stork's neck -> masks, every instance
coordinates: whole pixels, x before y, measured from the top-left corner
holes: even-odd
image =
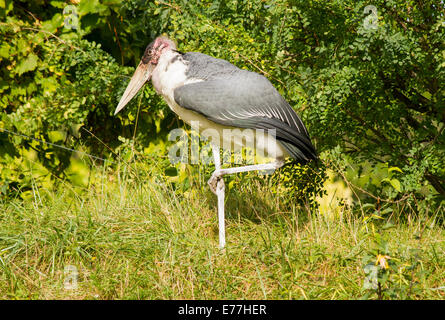
[[[184,62],[181,58],[181,54],[170,49],[164,51],[160,57],[157,65],[153,72],[152,77],[152,82],[155,89],[158,93],[164,96],[169,93],[170,90],[174,90],[178,86],[183,84],[185,74],[186,66]]]

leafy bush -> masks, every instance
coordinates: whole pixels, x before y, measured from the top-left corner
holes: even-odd
[[[0,3],[1,29],[0,60],[0,117],[0,127],[46,141],[62,143],[66,146],[91,152],[100,157],[109,157],[125,139],[135,139],[140,152],[156,152],[166,154],[166,146],[159,143],[171,127],[174,117],[149,85],[123,114],[113,118],[112,112],[147,43],[159,34],[166,34],[177,41],[180,51],[198,51],[228,60],[238,66],[264,74],[303,117],[327,165],[336,164],[331,169],[342,171],[353,168],[344,176],[375,197],[363,192],[359,194],[371,201],[383,196],[397,201],[413,194],[419,199],[441,200],[445,194],[444,143],[444,79],[445,72],[444,17],[444,4],[436,1],[376,1],[370,9],[366,1],[343,0],[332,2],[312,0],[282,0],[266,3],[260,0],[240,1],[119,1],[5,1]],[[40,142],[0,133],[0,165],[3,184],[10,182],[14,188],[29,188],[33,178],[48,181],[47,176],[61,178],[75,156]],[[386,170],[387,181],[363,180],[363,173],[370,170],[379,175]],[[36,175],[26,155],[36,158],[34,164],[42,171]],[[67,20],[70,24],[78,22],[74,29],[65,28]],[[67,15],[62,13],[67,4],[72,6]],[[389,170],[398,167],[402,172]]]
[[[111,151],[120,144],[118,136],[133,133],[135,124],[127,118],[117,118],[112,115],[117,102],[125,87],[132,69],[118,65],[115,59],[101,49],[101,44],[82,39],[82,33],[63,28],[64,24],[63,16],[58,12],[49,21],[41,21],[33,14],[19,20],[25,10],[19,5],[10,9],[5,23],[0,24],[2,39],[0,50],[1,100],[0,127],[9,131],[0,133],[0,176],[4,190],[28,190],[34,184],[50,187],[54,180],[67,178],[67,170],[79,155],[52,145],[56,144],[82,151],[93,153],[98,157],[107,157]],[[156,137],[156,129],[152,128],[160,111],[140,116],[139,127],[145,129],[140,137]],[[147,89],[144,95],[146,102],[150,103],[154,91]],[[60,6],[60,2],[51,2],[51,5]],[[154,99],[159,105],[159,98]],[[82,169],[78,174],[85,174]],[[85,167],[85,162],[80,167]]]

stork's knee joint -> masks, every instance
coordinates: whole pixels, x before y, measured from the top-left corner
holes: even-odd
[[[214,171],[212,175],[212,178],[220,178],[222,177],[224,173],[223,173],[222,169],[218,169]]]

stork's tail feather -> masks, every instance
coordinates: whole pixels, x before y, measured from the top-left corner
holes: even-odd
[[[301,165],[304,165],[314,160],[318,163],[318,156],[315,149],[310,141],[309,142],[309,143],[304,144],[304,148],[300,148],[291,143],[284,141],[281,140],[280,142],[288,152],[293,160],[292,163],[297,163]]]

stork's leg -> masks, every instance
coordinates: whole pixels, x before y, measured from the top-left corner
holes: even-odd
[[[225,218],[224,209],[225,187],[224,181],[221,176],[220,176],[209,180],[209,184],[213,193],[217,194],[218,204],[218,210],[219,232],[219,244],[221,249],[225,247]],[[213,152],[215,167],[215,172],[219,171],[221,170],[220,151],[217,145],[212,144],[212,148]],[[213,184],[210,183],[212,179]]]
[[[212,145],[212,149],[214,158],[215,166],[215,170],[208,182],[212,192],[216,194],[218,198],[218,209],[219,231],[219,240],[220,248],[225,248],[225,220],[224,207],[225,187],[224,182],[222,177],[227,174],[231,174],[236,173],[252,171],[274,170],[279,168],[285,164],[281,161],[277,161],[270,163],[237,167],[229,168],[225,169],[221,169],[220,152],[218,145]]]
[[[218,166],[212,175],[208,182],[213,192],[215,193],[216,188],[218,181],[222,180],[223,175],[230,174],[253,171],[265,171],[263,170],[271,171],[275,170],[283,166],[283,162],[278,160],[270,163],[262,164],[245,166],[222,169]],[[218,155],[219,157],[219,152]]]

